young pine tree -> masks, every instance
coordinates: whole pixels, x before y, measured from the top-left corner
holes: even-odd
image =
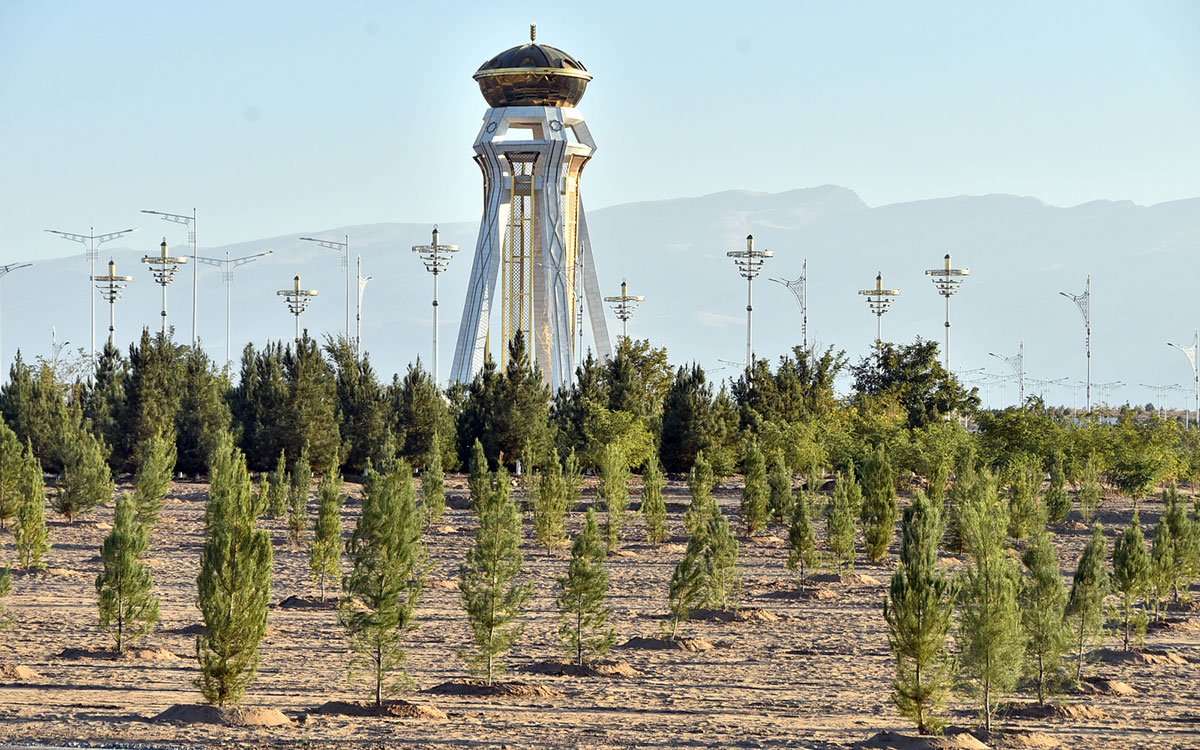
[[[739,549],[739,545],[727,518],[717,508],[708,519],[705,535],[707,544],[704,552],[702,567],[706,586],[702,605],[707,608],[723,611],[735,611],[738,607],[741,591],[741,576],[737,565]]]
[[[1163,512],[1155,528],[1150,555],[1151,562],[1149,595],[1153,602],[1156,621],[1161,619],[1161,604],[1164,599],[1168,598],[1178,577],[1174,542],[1171,536],[1171,528],[1167,513]]]
[[[150,568],[141,560],[149,545],[149,529],[137,519],[137,502],[126,492],[117,502],[112,529],[103,542],[101,550],[102,570],[96,580],[100,629],[111,631],[117,653],[122,654],[131,643],[146,637],[152,632],[159,619],[159,603],[152,590],[153,582]]]
[[[303,545],[309,526],[308,503],[313,476],[308,456],[308,445],[306,442],[292,468],[287,497],[287,512],[289,535],[295,545]]]
[[[807,569],[813,566],[817,560],[815,533],[810,514],[811,505],[806,492],[801,490],[798,497],[793,501],[788,539],[789,543],[788,569],[798,573],[798,583],[801,588],[805,587]]]
[[[896,660],[896,677],[893,683],[893,701],[901,712],[915,722],[921,734],[937,733],[944,723],[938,715],[951,683],[951,662],[947,653],[947,639],[954,603],[954,591],[950,580],[938,562],[938,550],[945,530],[940,521],[941,499],[931,501],[919,490],[903,515],[899,565],[891,580],[889,595],[884,607],[884,615],[888,625],[888,641]]]
[[[2,601],[11,593],[12,587],[12,578],[10,566],[6,564],[2,571],[0,569],[0,631],[8,630],[11,626],[13,617],[9,612],[7,607]]]
[[[643,473],[643,485],[640,511],[645,521],[647,540],[650,544],[656,546],[662,543],[670,534],[663,491],[666,483],[656,451],[647,460]]]
[[[1095,516],[1100,506],[1102,493],[1097,462],[1094,454],[1088,456],[1082,471],[1081,488],[1079,494],[1079,508],[1081,516],[1085,523],[1090,523]]]
[[[480,440],[476,439],[469,459],[468,470],[469,505],[472,513],[478,516],[484,503],[491,486],[492,478],[489,472],[489,464],[484,449]]]
[[[602,659],[616,641],[616,631],[607,622],[612,609],[606,605],[608,577],[604,564],[606,551],[593,510],[588,509],[584,528],[573,544],[572,555],[567,574],[557,579],[561,590],[556,602],[560,618],[559,635],[566,649],[568,657],[581,667],[584,663],[585,653]]]
[[[27,571],[38,568],[44,567],[43,559],[50,549],[48,528],[45,518],[45,491],[41,464],[33,453],[31,444],[27,443],[18,480],[19,501],[14,529],[14,540],[20,565]]]
[[[1174,577],[1171,582],[1172,595],[1177,602],[1181,586],[1186,589],[1200,571],[1200,518],[1190,518],[1184,504],[1180,499],[1177,488],[1173,484],[1163,490],[1164,513],[1162,517],[1169,527],[1172,551],[1171,558],[1174,564]]]
[[[1072,637],[1077,649],[1077,658],[1075,677],[1077,683],[1082,680],[1082,673],[1084,650],[1089,640],[1101,635],[1104,621],[1104,599],[1109,589],[1109,580],[1105,563],[1106,549],[1102,525],[1096,524],[1093,528],[1092,536],[1083,551],[1076,567],[1066,609],[1067,619],[1072,631]]]
[[[267,515],[272,518],[283,518],[287,513],[288,492],[291,485],[291,474],[287,471],[286,454],[281,450],[274,470],[264,479],[261,491],[266,507]]]
[[[1138,513],[1135,511],[1131,522],[1115,540],[1112,556],[1113,575],[1112,580],[1114,587],[1121,595],[1124,625],[1123,630],[1124,649],[1129,650],[1130,627],[1135,601],[1147,592],[1150,582],[1151,562],[1145,546]]]
[[[8,521],[16,516],[20,500],[19,486],[23,463],[23,451],[19,440],[15,434],[1,418],[0,420],[0,530],[4,529]]]
[[[1050,523],[1061,523],[1066,520],[1070,512],[1072,504],[1070,496],[1066,489],[1066,480],[1062,453],[1056,453],[1050,468],[1049,485],[1043,498],[1043,504]]]
[[[975,493],[980,477],[973,452],[968,451],[958,461],[954,474],[954,480],[947,493],[945,505],[945,520],[947,531],[944,543],[946,550],[961,555],[966,549],[961,520],[961,510]]]
[[[899,515],[896,493],[895,473],[881,443],[864,463],[861,482],[863,501],[860,513],[862,523],[865,553],[871,562],[880,562],[885,557],[895,534],[895,525]]]
[[[600,461],[599,474],[599,504],[605,511],[604,529],[606,542],[609,551],[614,552],[619,548],[621,531],[628,521],[629,488],[628,490],[629,469],[624,450],[619,445],[610,443],[603,450]]]
[[[388,677],[402,666],[405,654],[400,645],[405,635],[415,627],[415,609],[423,588],[428,559],[421,537],[422,517],[417,509],[410,470],[403,463],[387,472],[370,471],[365,485],[362,512],[346,548],[352,570],[342,580],[343,596],[339,612],[339,621],[349,634],[354,654],[350,666],[351,676],[361,666],[373,681],[375,706],[381,706],[384,695],[403,688],[409,683],[403,673],[395,680]]]
[[[341,577],[342,530],[341,513],[343,502],[343,480],[338,467],[340,463],[336,451],[328,469],[318,484],[318,512],[310,554],[310,567],[313,583],[319,587],[320,601],[325,602],[327,580],[339,581]]]
[[[156,433],[142,442],[138,452],[141,457],[138,470],[134,477],[134,498],[138,522],[152,529],[156,525],[170,487],[177,456],[177,451],[173,435],[168,439],[160,433]]]
[[[705,591],[705,578],[703,564],[703,559],[707,545],[706,528],[690,538],[683,557],[674,569],[669,585],[668,598],[668,619],[664,624],[664,630],[669,629],[671,638],[675,639],[678,635],[680,626],[689,619],[691,611],[698,605]]]
[[[553,553],[562,547],[566,540],[566,532],[565,521],[567,508],[562,469],[557,450],[552,447],[547,457],[545,468],[537,479],[534,491],[533,510],[533,518],[535,534],[539,544],[546,547],[549,552]]]
[[[744,484],[741,498],[740,511],[747,535],[752,536],[761,531],[769,520],[769,505],[770,490],[768,482],[765,459],[756,441],[750,441],[746,447],[743,460]]]
[[[1009,524],[1008,535],[1015,540],[1025,539],[1039,519],[1037,500],[1037,490],[1041,480],[1041,467],[1031,460],[1019,460],[1010,468],[1009,505]]]
[[[421,488],[423,499],[423,510],[427,526],[441,518],[446,509],[445,480],[443,466],[436,434],[427,459],[425,469],[421,474]]]
[[[510,496],[507,477],[502,470],[487,493],[480,508],[480,523],[474,542],[460,568],[459,590],[477,651],[470,659],[471,671],[485,675],[487,685],[491,686],[494,673],[498,670],[497,657],[507,652],[520,636],[524,627],[516,622],[532,591],[532,583],[519,584],[515,582],[523,568],[523,557],[520,551],[521,535],[521,516]]]
[[[217,439],[217,446],[210,460],[210,494],[205,515],[205,539],[197,581],[198,597],[197,606],[202,614],[205,632],[197,638],[196,653],[201,672],[198,684],[206,702],[220,706],[239,702],[257,672],[259,644],[265,633],[270,595],[273,552],[268,531],[255,528],[255,521],[262,509],[257,506],[243,455],[233,444],[231,437],[225,433]]]
[[[706,524],[717,504],[711,493],[715,485],[715,479],[712,466],[702,452],[697,455],[687,481],[691,499],[683,515],[683,522],[686,533],[695,537]]]
[[[582,471],[574,448],[570,448],[563,466],[563,489],[567,513],[579,507],[582,496]]]
[[[826,543],[832,553],[839,568],[845,564],[852,572],[855,556],[856,529],[855,520],[859,513],[862,502],[862,493],[855,477],[853,466],[849,465],[845,474],[838,473],[836,480],[826,526]]]
[[[1065,617],[1068,595],[1059,566],[1058,555],[1052,536],[1042,523],[1035,526],[1021,557],[1024,570],[1020,594],[1021,619],[1025,640],[1027,673],[1034,683],[1039,704],[1044,704],[1052,677],[1059,672],[1063,656],[1070,647],[1070,632]]]
[[[63,465],[54,500],[55,510],[67,518],[68,523],[111,499],[115,489],[110,470],[105,459],[106,449],[83,425],[63,425],[58,438],[58,449]]]
[[[794,500],[792,492],[793,486],[793,478],[780,454],[776,453],[768,476],[769,496],[769,519],[775,520],[785,523],[789,523],[792,517],[793,511],[792,505]]]

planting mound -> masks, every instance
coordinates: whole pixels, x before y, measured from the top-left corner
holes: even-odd
[[[828,583],[848,585],[879,585],[879,580],[869,575],[856,573],[821,573],[811,576],[811,580],[820,583]]]
[[[153,721],[183,724],[212,724],[243,727],[260,726],[285,726],[291,724],[291,720],[281,712],[275,709],[256,707],[221,707],[205,705],[177,704],[154,717]]]
[[[1099,720],[1108,717],[1105,713],[1099,709],[1092,706],[1077,704],[1068,705],[1027,703],[1018,703],[1003,705],[1000,710],[1008,717],[1017,718],[1040,719],[1093,720]]]
[[[337,609],[338,605],[338,599],[334,597],[328,597],[325,601],[321,601],[318,597],[293,595],[282,600],[275,605],[277,609]]]
[[[635,677],[644,674],[624,661],[614,662],[594,662],[581,665],[559,661],[542,661],[520,667],[518,671],[525,673],[567,677]]]
[[[696,638],[675,638],[634,637],[618,647],[633,649],[658,650],[704,651],[714,649],[715,645],[707,640]]]
[[[333,701],[323,704],[312,712],[316,714],[358,717],[383,717],[416,718],[443,720],[447,718],[446,714],[435,707],[420,705],[401,700],[388,700],[377,706],[373,702],[361,701]]]
[[[1089,653],[1090,658],[1106,664],[1118,665],[1125,664],[1186,665],[1190,663],[1188,659],[1178,654],[1156,649],[1125,650],[1102,648]]]
[[[940,736],[907,735],[891,732],[883,732],[852,746],[856,748],[875,750],[987,750],[989,747],[967,732],[950,733]]]
[[[559,695],[556,691],[546,687],[517,681],[511,682],[498,682],[488,685],[481,681],[452,681],[445,682],[423,691],[432,694],[464,696],[503,697],[551,697]]]
[[[737,610],[722,610],[696,609],[691,612],[691,619],[704,621],[727,622],[776,622],[781,619],[777,614],[761,608],[744,608]]]
[[[1123,696],[1134,695],[1137,691],[1127,683],[1122,681],[1103,678],[1092,677],[1090,678],[1085,678],[1081,686],[1081,692],[1085,694],[1098,694]]]
[[[25,681],[41,679],[41,675],[33,670],[22,665],[6,664],[0,664],[0,679],[8,680]]]
[[[987,746],[995,750],[1008,749],[1016,750],[1028,748],[1052,748],[1061,746],[1061,742],[1050,735],[1040,732],[1025,732],[1017,730],[1006,730],[1001,732],[993,732],[988,741]]]

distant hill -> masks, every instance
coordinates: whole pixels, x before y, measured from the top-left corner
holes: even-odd
[[[1112,403],[1157,401],[1157,395],[1138,384],[1191,384],[1190,369],[1182,356],[1165,345],[1168,340],[1187,344],[1200,321],[1194,303],[1200,260],[1200,198],[1143,207],[1129,202],[1099,201],[1061,209],[1031,198],[1006,195],[964,196],[871,207],[846,187],[824,186],[772,194],[732,191],[697,197],[620,205],[588,212],[603,293],[616,294],[622,278],[647,299],[631,321],[630,334],[667,347],[673,362],[698,360],[718,378],[734,375],[744,361],[746,285],[724,253],[743,247],[746,233],[754,233],[758,247],[775,252],[755,286],[755,354],[773,359],[800,342],[800,312],[792,294],[768,277],[796,278],[808,257],[810,337],[859,357],[870,351],[876,324],[857,290],[871,286],[878,270],[887,285],[904,291],[883,321],[884,338],[903,343],[920,336],[942,341],[944,304],[923,272],[940,265],[945,251],[973,272],[952,302],[954,369],[1006,372],[1007,366],[987,353],[1014,355],[1024,339],[1026,373],[1030,378],[1083,380],[1085,370],[1083,326],[1078,310],[1059,291],[1082,292],[1087,273],[1093,277],[1093,382],[1125,381],[1126,387],[1102,395]],[[272,248],[274,255],[237,269],[233,289],[233,359],[247,341],[291,338],[292,320],[274,291],[288,287],[295,272],[320,293],[301,323],[314,333],[341,332],[345,325],[345,280],[335,251],[296,240],[301,236],[338,238],[349,233],[353,255],[362,255],[364,275],[374,276],[364,293],[363,338],[377,371],[387,378],[417,358],[430,361],[432,279],[408,248],[429,241],[429,225],[385,223],[329,229],[299,226],[293,235],[200,249],[203,256],[235,257]],[[87,348],[86,263],[80,253],[19,271],[3,279],[4,362],[18,346],[29,356],[50,352],[50,328],[56,326],[59,340]],[[118,341],[126,347],[143,325],[159,326],[160,291],[138,258],[156,249],[160,230],[152,226],[113,254],[118,271],[138,278],[117,306]],[[442,240],[463,246],[441,283],[441,367],[447,376],[478,226],[471,223],[441,224]],[[200,336],[215,360],[225,359],[225,294],[218,268],[200,266]],[[187,267],[168,291],[169,319],[181,341],[191,336],[191,269]],[[1043,391],[1049,402],[1072,404],[1071,390],[1030,384],[1027,392]],[[97,299],[97,346],[106,336],[108,307]],[[1001,386],[980,393],[1000,405]],[[1015,401],[1016,383],[1004,385],[1004,401]],[[1167,405],[1184,406],[1185,394],[1172,393]],[[610,332],[619,333],[619,323],[610,317]]]

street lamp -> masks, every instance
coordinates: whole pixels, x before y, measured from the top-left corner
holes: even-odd
[[[69,240],[78,242],[84,245],[86,258],[90,264],[88,297],[91,308],[91,357],[90,362],[94,364],[95,360],[95,302],[91,289],[92,277],[96,275],[95,264],[97,257],[97,249],[100,245],[132,232],[138,232],[140,228],[132,228],[100,235],[94,234],[94,227],[90,227],[88,235],[75,234],[54,230],[44,230]]]
[[[222,280],[226,289],[227,303],[227,329],[226,343],[227,365],[231,363],[231,349],[230,345],[231,333],[231,290],[235,268],[253,261],[264,256],[271,255],[274,251],[267,251],[234,259],[230,259],[228,251],[224,259],[217,259],[197,256],[196,260],[201,263],[222,268]]]
[[[422,261],[425,268],[433,275],[434,281],[433,316],[433,360],[434,382],[440,383],[438,343],[439,309],[439,291],[438,276],[448,268],[452,254],[459,251],[459,245],[444,245],[439,242],[440,234],[436,224],[432,231],[432,239],[430,245],[418,245],[412,246],[412,251],[418,254]]]
[[[944,267],[939,269],[930,269],[925,271],[926,276],[930,276],[938,293],[944,297],[946,302],[945,335],[945,370],[950,371],[950,339],[951,328],[950,299],[957,291],[962,282],[963,277],[970,275],[970,269],[957,269],[951,267],[951,256],[948,252],[944,257]]]
[[[733,258],[741,276],[747,279],[748,283],[747,309],[747,347],[746,368],[750,369],[753,365],[752,326],[752,282],[759,275],[766,259],[773,257],[773,251],[755,250],[753,234],[749,234],[746,238],[746,250],[732,251],[727,252],[727,257]]]
[[[882,274],[880,270],[877,275],[875,288],[871,289],[859,290],[859,294],[866,297],[870,308],[877,318],[877,336],[876,340],[877,356],[877,370],[882,367],[882,346],[881,323],[882,317],[890,308],[893,298],[902,294],[900,289],[884,289],[882,285]]]
[[[645,300],[645,296],[632,296],[628,294],[626,280],[622,279],[621,294],[617,296],[604,297],[605,302],[612,304],[612,308],[617,318],[623,322],[623,338],[628,339],[628,331],[627,327],[628,321],[636,310],[639,304]]]
[[[373,280],[373,276],[363,277],[361,271],[361,255],[356,257],[357,267],[356,271],[358,292],[357,296],[356,319],[356,335],[355,339],[356,355],[360,361],[362,358],[362,329],[361,318],[363,294],[367,283]]]
[[[1200,425],[1200,373],[1197,366],[1197,355],[1200,350],[1200,329],[1194,331],[1193,343],[1189,346],[1180,345],[1168,342],[1168,346],[1178,349],[1187,357],[1193,373],[1193,386],[1196,408],[1196,419],[1194,424]],[[1185,430],[1188,424],[1187,413],[1185,409]]]
[[[92,281],[96,283],[96,288],[100,291],[100,296],[108,302],[110,309],[110,319],[108,345],[115,346],[114,338],[115,334],[115,303],[121,296],[127,284],[133,281],[134,277],[115,274],[115,263],[111,258],[108,265],[108,274],[101,276],[92,276]]]
[[[1019,383],[1019,398],[1018,407],[1023,409],[1025,401],[1025,387],[1023,341],[1020,341],[1018,354],[1014,356],[1009,356],[1001,355],[989,352],[989,355],[1002,360],[1011,368]]]
[[[1070,299],[1077,305],[1085,323],[1085,346],[1087,362],[1087,373],[1086,408],[1089,413],[1092,407],[1091,358],[1091,348],[1090,344],[1091,332],[1090,297],[1090,272],[1085,283],[1085,291],[1081,294],[1077,295],[1066,292],[1060,292],[1061,295]]]
[[[161,312],[162,324],[161,332],[165,338],[167,331],[167,299],[166,294],[167,286],[172,283],[178,270],[178,266],[188,262],[188,258],[183,256],[168,256],[167,238],[163,237],[160,247],[160,254],[156,256],[152,255],[144,256],[140,261],[150,266],[155,282],[162,287],[162,308]]]
[[[802,345],[803,350],[807,352],[808,348],[807,325],[808,321],[807,298],[807,258],[802,261],[802,272],[799,278],[792,280],[781,278],[771,278],[770,280],[779,283],[787,288],[797,300],[801,311]]]
[[[22,263],[13,263],[0,266],[0,278],[15,270],[31,266],[34,264],[29,262]],[[0,348],[0,358],[2,358],[2,348]]]
[[[198,286],[198,264],[196,234],[197,226],[197,210],[193,207],[193,214],[189,216],[142,209],[142,213],[156,215],[164,220],[185,225],[188,229],[188,241],[190,246],[193,263],[193,280],[192,333],[191,337],[192,345],[195,346],[198,338],[198,324],[197,320],[198,312],[197,290]]]
[[[299,316],[304,313],[312,298],[318,295],[318,291],[302,289],[300,285],[300,277],[297,273],[294,278],[294,288],[277,291],[277,295],[284,297],[289,311],[295,318],[295,339],[299,345],[300,337]]]
[[[343,242],[301,236],[300,240],[313,242],[323,247],[336,250],[340,253],[340,263],[345,272],[346,290],[346,313],[345,334],[348,340],[350,336],[350,306],[351,290],[348,259],[349,239],[347,233]]]

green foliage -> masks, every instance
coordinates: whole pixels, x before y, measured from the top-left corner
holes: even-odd
[[[1107,473],[1110,483],[1123,494],[1137,501],[1152,491],[1156,484],[1172,472],[1172,456],[1178,443],[1178,429],[1173,422],[1166,422],[1154,416],[1147,422],[1138,422],[1131,413],[1124,413],[1112,429],[1111,454]]]
[[[665,348],[653,348],[647,340],[633,340],[623,337],[617,344],[614,355],[603,363],[603,375],[608,394],[608,406],[610,410],[628,412],[644,418],[659,415],[672,381],[673,372],[668,360]]]
[[[201,672],[198,685],[206,702],[220,706],[239,702],[256,674],[259,660],[258,647],[265,633],[270,597],[273,552],[268,531],[255,528],[255,521],[261,510],[256,504],[244,457],[227,434],[218,439],[218,446],[211,460],[211,483],[205,515],[205,540],[197,582],[198,604],[206,631],[196,639],[196,654]]]
[[[801,489],[800,496],[793,501],[788,535],[789,549],[787,569],[798,572],[798,581],[803,587],[806,577],[806,570],[816,564],[817,560],[815,532],[811,516],[811,505],[807,493]]]
[[[112,529],[103,542],[101,550],[102,570],[95,582],[98,599],[99,627],[112,633],[117,653],[124,653],[129,644],[146,637],[152,632],[159,619],[159,603],[153,592],[153,579],[149,568],[141,559],[149,546],[149,530],[137,518],[137,502],[126,492],[117,502]]]
[[[552,553],[562,547],[566,540],[565,518],[567,509],[567,500],[564,486],[562,466],[556,449],[552,448],[547,458],[545,468],[536,481],[533,506],[533,523],[538,543],[546,547]]]
[[[683,557],[674,569],[669,585],[668,600],[669,619],[664,623],[664,630],[669,630],[671,638],[676,638],[679,632],[679,627],[689,619],[691,612],[701,600],[706,586],[703,559],[707,544],[706,527],[690,537]]]
[[[1171,582],[1171,588],[1177,600],[1180,588],[1186,589],[1200,572],[1200,518],[1189,517],[1184,505],[1180,498],[1176,487],[1173,484],[1163,491],[1164,510],[1162,518],[1167,524],[1170,531],[1171,551],[1170,558],[1174,566],[1174,577]]]
[[[572,555],[567,574],[558,578],[560,593],[556,600],[560,618],[559,634],[569,657],[582,666],[585,652],[594,657],[603,658],[616,641],[616,631],[607,622],[612,609],[606,605],[608,578],[604,563],[606,553],[594,512],[588,509],[583,530],[572,545]]]
[[[654,546],[661,544],[670,534],[663,491],[666,483],[656,454],[647,459],[643,473],[643,486],[640,511],[645,521],[646,527],[647,541]]]
[[[1160,606],[1162,601],[1169,596],[1178,578],[1178,565],[1175,559],[1175,545],[1171,535],[1171,528],[1167,513],[1160,514],[1154,533],[1150,555],[1149,597],[1153,603],[1156,620],[1160,618]]]
[[[741,579],[737,564],[739,546],[727,518],[714,506],[713,511],[707,520],[707,527],[705,533],[706,546],[703,557],[702,565],[706,586],[702,602],[705,607],[723,611],[736,610],[739,604],[741,589]]]
[[[863,464],[861,484],[863,499],[860,516],[862,522],[865,551],[869,560],[877,563],[884,559],[895,534],[895,524],[899,517],[895,473],[883,445],[878,445]]]
[[[888,625],[888,641],[896,660],[896,677],[893,682],[893,701],[903,714],[914,721],[922,734],[940,731],[943,721],[938,715],[949,689],[952,674],[951,661],[947,653],[947,637],[951,620],[955,595],[951,581],[938,563],[938,550],[944,531],[940,518],[940,501],[927,499],[924,493],[918,491],[903,516],[899,565],[891,580],[889,595],[884,607],[884,615]]]
[[[282,360],[287,390],[279,427],[282,431],[283,445],[289,457],[313,462],[319,466],[325,466],[340,452],[342,443],[337,412],[337,385],[332,367],[324,360],[316,342],[305,333],[301,340],[285,348]],[[293,467],[293,483],[297,472]]]
[[[968,451],[959,458],[954,474],[954,480],[947,493],[945,511],[947,532],[944,544],[947,550],[959,554],[966,550],[962,526],[962,508],[966,505],[977,490],[980,478],[974,454]]]
[[[567,511],[571,511],[579,506],[582,496],[582,472],[573,448],[568,453],[563,468],[563,492]]]
[[[174,443],[175,422],[180,410],[185,385],[183,359],[186,347],[174,344],[169,335],[152,334],[144,327],[139,342],[131,346],[129,352],[129,375],[124,381],[123,409],[119,420],[121,441],[113,446],[115,464],[124,470],[136,470],[140,463],[139,447],[153,435],[168,435]]]
[[[1023,458],[1009,465],[1009,522],[1008,535],[1014,539],[1024,539],[1039,521],[1038,498],[1037,491],[1041,484],[1042,472],[1040,465],[1031,459]]]
[[[471,511],[476,515],[480,513],[491,484],[491,476],[489,472],[489,463],[480,440],[476,439],[468,463],[469,470],[468,477],[469,503]]]
[[[80,417],[77,411],[61,425],[56,449],[62,461],[62,473],[57,486],[54,501],[54,510],[66,516],[68,522],[91,511],[98,505],[111,499],[115,490],[111,472],[105,460],[106,449],[99,440],[78,421]]]
[[[1146,549],[1138,513],[1135,511],[1131,522],[1115,540],[1112,556],[1113,575],[1112,580],[1115,590],[1121,594],[1124,619],[1124,649],[1129,650],[1130,625],[1135,600],[1146,593],[1149,587],[1151,574],[1151,561]]]
[[[687,480],[691,500],[683,515],[684,529],[690,536],[694,536],[707,524],[707,520],[716,508],[716,501],[712,496],[715,480],[711,465],[702,453],[697,455]]]
[[[423,500],[423,510],[427,524],[431,524],[442,517],[446,508],[445,481],[441,451],[435,448],[431,449],[427,457],[424,470],[421,474],[421,488]]]
[[[1025,572],[1022,582],[1020,594],[1021,621],[1025,639],[1026,672],[1035,684],[1039,704],[1043,704],[1053,677],[1059,671],[1063,656],[1070,647],[1070,631],[1065,616],[1068,595],[1059,566],[1057,550],[1054,545],[1052,535],[1040,524],[1035,527],[1021,556]]]
[[[1066,477],[1061,453],[1055,453],[1051,464],[1049,481],[1049,485],[1043,497],[1043,504],[1050,523],[1061,523],[1066,520],[1071,510],[1072,502],[1065,486]]]
[[[342,529],[341,516],[343,501],[343,480],[338,468],[339,461],[335,458],[319,482],[317,491],[318,505],[318,512],[310,554],[310,569],[314,585],[319,586],[321,602],[325,601],[327,579],[339,580],[341,576]]]
[[[6,523],[17,515],[20,499],[19,485],[24,463],[22,446],[15,433],[0,418],[0,529],[4,528]]]
[[[183,385],[174,427],[177,450],[176,470],[189,474],[207,473],[209,459],[221,434],[232,427],[232,414],[227,394],[233,389],[228,379],[209,358],[202,347],[198,345],[186,349],[182,357]]]
[[[472,672],[485,674],[487,685],[492,685],[493,675],[499,666],[496,657],[506,653],[520,636],[524,626],[515,623],[532,591],[532,583],[519,584],[515,582],[523,568],[523,556],[520,551],[521,537],[521,516],[510,496],[507,477],[502,470],[486,494],[479,513],[480,523],[473,544],[460,568],[459,590],[477,652],[469,658]]]
[[[335,373],[335,391],[340,434],[344,443],[344,465],[353,471],[362,472],[370,459],[379,460],[378,447],[382,445],[388,425],[385,394],[365,352],[359,357],[356,346],[345,336],[339,335],[335,338],[327,335],[324,349]],[[414,458],[425,458],[429,448],[419,452]]]
[[[11,592],[12,588],[12,577],[10,567],[7,563],[4,568],[0,573],[0,632],[10,628],[12,623],[12,617],[3,601]]]
[[[1108,592],[1110,584],[1105,564],[1106,547],[1101,524],[1095,524],[1091,538],[1085,547],[1077,564],[1067,604],[1066,615],[1071,626],[1074,640],[1077,647],[1076,682],[1082,680],[1083,657],[1085,648],[1089,640],[1101,635],[1104,617],[1104,599]]]
[[[1100,506],[1101,498],[1101,486],[1099,481],[1098,462],[1093,453],[1088,458],[1083,466],[1081,476],[1081,488],[1079,494],[1079,508],[1081,516],[1086,523],[1090,523],[1095,516]]]
[[[14,530],[14,540],[19,562],[26,571],[44,567],[43,557],[50,551],[49,534],[45,518],[45,491],[41,465],[33,454],[31,443],[27,443],[22,462],[18,483],[19,502]]]
[[[919,428],[937,421],[952,413],[969,413],[978,408],[979,399],[975,388],[968,391],[941,365],[937,343],[918,338],[912,345],[899,346],[885,342],[881,344],[878,355],[868,355],[851,369],[855,379],[854,388],[858,394],[874,399],[893,400],[903,412],[909,428]]]
[[[793,476],[782,459],[781,454],[777,453],[771,467],[768,477],[768,499],[769,519],[784,522],[789,522],[792,516],[794,499],[793,494]]]
[[[663,406],[660,448],[660,457],[665,470],[669,472],[682,472],[689,469],[702,451],[716,447],[715,439],[720,431],[717,424],[718,420],[712,386],[708,383],[703,369],[696,363],[688,367],[679,367],[667,393]]]
[[[300,545],[304,542],[309,525],[308,504],[313,478],[309,457],[308,445],[305,444],[291,470],[287,496],[287,514],[289,535],[294,544]],[[329,460],[336,460],[336,454]]]
[[[614,552],[620,547],[620,534],[629,517],[628,511],[629,495],[628,482],[630,474],[627,461],[619,445],[608,444],[603,451],[599,470],[599,505],[605,512],[605,520],[604,527],[606,543],[610,552]]]
[[[748,536],[753,536],[764,528],[769,519],[768,510],[768,502],[770,495],[770,488],[768,484],[765,459],[756,441],[748,441],[743,458],[744,487],[741,498],[740,511]]]
[[[139,448],[140,458],[139,468],[133,479],[134,491],[133,498],[137,512],[137,521],[151,529],[156,525],[170,487],[176,461],[177,453],[175,442],[166,438],[159,434],[154,434],[147,438]]]
[[[428,468],[428,463],[436,452],[445,467],[453,468],[457,463],[455,448],[455,424],[443,393],[431,374],[422,368],[419,359],[416,365],[410,365],[403,379],[394,378],[387,395],[391,413],[391,429],[398,440],[400,455],[414,465]],[[383,457],[376,452],[370,455],[377,464]]]
[[[68,417],[64,388],[57,378],[54,370],[45,361],[34,368],[26,364],[18,352],[11,367],[9,380],[0,390],[0,411],[5,421],[13,430],[22,444],[29,443],[47,471],[59,471],[63,465],[59,456],[59,436]]]
[[[283,518],[287,513],[289,489],[291,485],[291,476],[287,469],[286,453],[281,448],[275,468],[268,477],[264,477],[262,493],[267,513],[272,518]]]
[[[348,632],[355,655],[350,664],[351,676],[361,666],[373,681],[375,704],[380,706],[384,695],[405,688],[409,683],[403,672],[394,680],[388,677],[403,665],[405,653],[400,645],[405,635],[415,627],[415,609],[423,589],[428,560],[421,536],[422,519],[417,507],[410,469],[403,463],[386,472],[371,471],[365,484],[362,512],[346,548],[352,570],[342,580],[343,597],[339,608],[339,621]]]
[[[855,523],[863,504],[862,490],[855,476],[853,464],[847,466],[846,472],[837,474],[826,527],[826,543],[833,555],[838,566],[846,565],[852,571],[855,557],[856,528]]]

